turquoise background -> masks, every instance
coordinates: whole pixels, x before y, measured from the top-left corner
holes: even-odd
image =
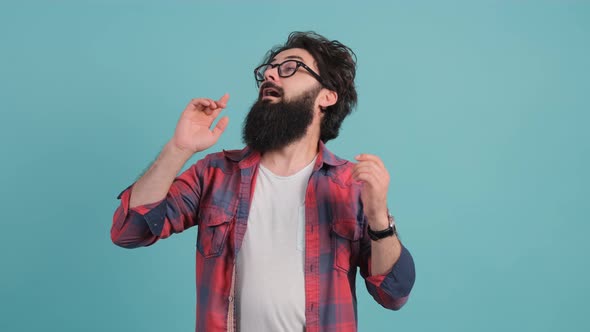
[[[126,250],[112,245],[109,234],[117,194],[143,173],[172,134],[180,113],[191,98],[232,94],[226,113],[230,118],[229,128],[212,151],[241,147],[241,122],[257,94],[252,71],[270,46],[283,42],[292,30],[313,30],[351,46],[358,55],[358,109],[345,121],[340,137],[327,146],[349,160],[362,151],[381,155],[392,176],[389,198],[402,238],[416,260],[417,280],[409,303],[399,312],[385,310],[370,298],[361,281],[358,286],[359,330],[434,331],[589,331],[589,182],[590,3],[582,1],[393,1],[363,5],[352,1],[255,2],[250,3],[170,1],[53,1],[52,5],[42,2],[0,3],[1,220],[0,331],[190,331],[194,329],[195,286],[194,281],[195,232],[194,228],[148,248]]]

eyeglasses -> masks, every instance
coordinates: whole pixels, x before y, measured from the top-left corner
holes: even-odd
[[[278,73],[279,77],[284,78],[292,76],[296,73],[300,66],[305,69],[321,83],[319,84],[325,85],[321,77],[304,63],[300,61],[290,59],[278,64],[266,63],[268,64],[263,64],[256,68],[254,71],[256,82],[258,86],[265,80],[265,72],[270,69],[278,67]]]

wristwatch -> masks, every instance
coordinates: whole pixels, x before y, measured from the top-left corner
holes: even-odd
[[[377,241],[384,238],[392,236],[397,234],[396,225],[395,227],[394,217],[390,214],[388,214],[389,226],[389,227],[384,230],[379,231],[375,231],[371,230],[370,226],[368,226],[368,234],[371,239],[375,241]]]

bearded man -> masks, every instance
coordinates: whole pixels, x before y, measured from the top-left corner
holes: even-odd
[[[218,100],[198,98],[191,101],[181,115],[173,136],[145,174],[117,196],[121,201],[114,214],[111,235],[113,243],[125,248],[147,246],[197,225],[196,282],[197,288],[196,331],[357,331],[357,306],[355,282],[358,268],[371,296],[385,308],[399,310],[406,302],[415,281],[414,262],[409,252],[397,237],[396,225],[386,204],[390,175],[379,157],[361,152],[355,163],[336,157],[324,144],[337,137],[342,122],[356,105],[357,95],[354,81],[356,73],[356,56],[349,47],[312,32],[293,32],[285,44],[271,49],[254,72],[260,93],[243,123],[244,149],[209,154],[178,175],[185,163],[195,154],[212,147],[228,125],[228,116],[223,116],[211,130],[213,123],[230,100],[227,93]]]

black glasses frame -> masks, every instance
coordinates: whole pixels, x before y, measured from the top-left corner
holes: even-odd
[[[289,59],[277,64],[267,63],[261,65],[255,68],[254,73],[256,82],[259,87],[260,83],[264,81],[264,78],[260,79],[259,80],[258,73],[260,69],[266,66],[270,66],[271,69],[277,67],[278,67],[278,73],[279,77],[284,78],[290,77],[294,75],[298,71],[299,67],[303,67],[305,69],[324,86],[326,86],[322,78],[314,71],[310,68],[304,63],[300,61],[292,59]],[[283,64],[288,62],[296,62],[296,67],[292,74],[287,75],[283,75],[281,68]],[[264,77],[264,73],[261,73],[261,76]]]

